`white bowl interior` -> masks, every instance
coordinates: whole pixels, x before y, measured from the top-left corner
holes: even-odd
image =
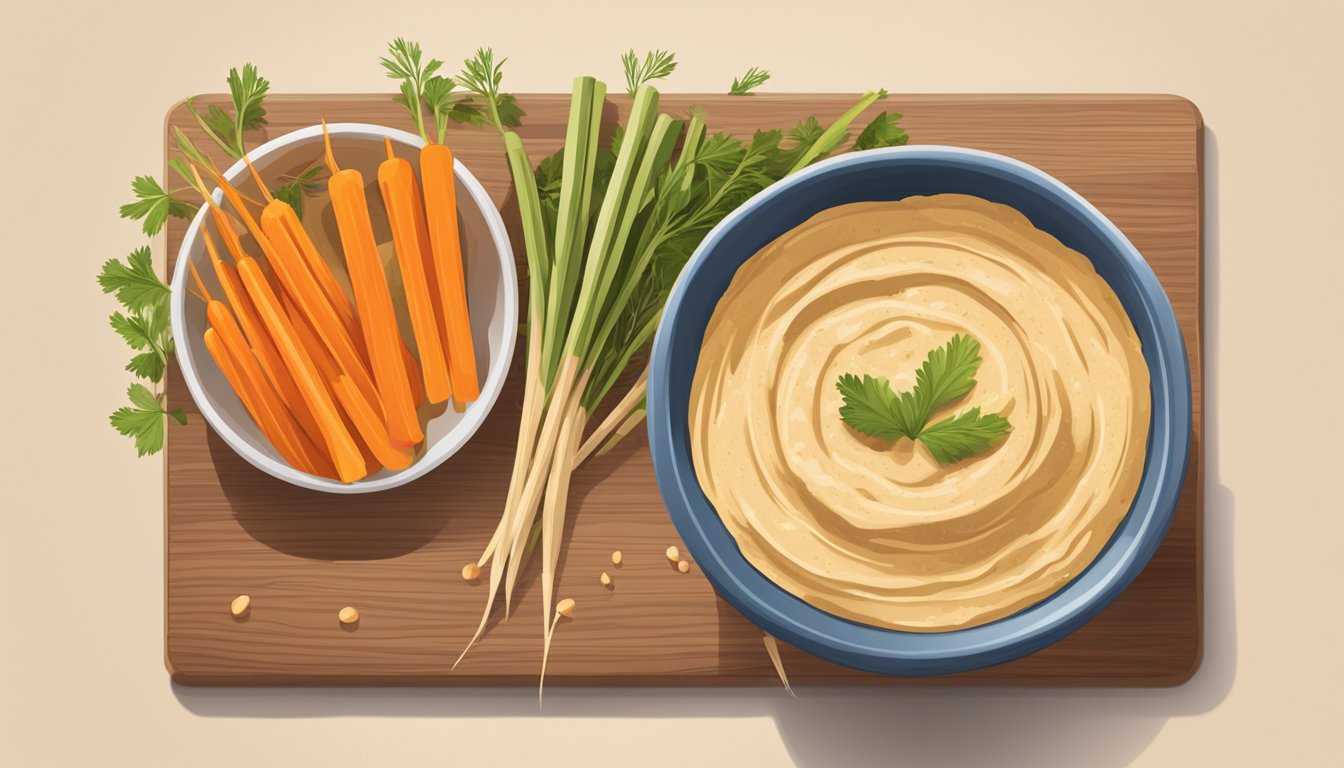
[[[445,404],[422,407],[426,436],[422,452],[409,468],[395,473],[385,469],[351,485],[304,473],[288,465],[263,436],[205,348],[203,334],[208,327],[204,303],[189,293],[188,261],[193,263],[213,296],[223,296],[199,233],[209,212],[203,207],[191,224],[180,249],[172,283],[172,321],[177,356],[190,392],[209,424],[243,458],[269,474],[304,488],[341,493],[369,492],[399,486],[428,472],[458,451],[476,431],[496,401],[507,373],[517,332],[518,301],[517,278],[511,247],[501,216],[481,184],[458,160],[455,165],[458,214],[477,368],[482,381],[480,398],[460,413]],[[340,168],[354,168],[363,174],[370,211],[393,296],[400,296],[400,278],[377,182],[377,165],[385,158],[384,137],[392,140],[394,151],[417,167],[421,138],[403,131],[367,124],[330,124],[333,147]],[[266,182],[273,185],[280,176],[296,174],[322,160],[322,127],[313,126],[277,138],[252,151],[248,157]],[[338,235],[324,186],[305,200],[303,223],[349,293]],[[226,178],[255,199],[257,190],[241,160],[225,173]],[[398,301],[403,337],[414,351],[415,347],[402,301]],[[260,255],[254,246],[248,252]]]

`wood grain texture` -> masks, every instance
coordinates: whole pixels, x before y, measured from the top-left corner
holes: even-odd
[[[540,662],[542,618],[535,567],[522,581],[510,622],[492,618],[492,629],[455,672],[449,667],[478,624],[486,587],[461,580],[460,567],[477,556],[492,532],[504,499],[520,404],[520,349],[509,385],[481,431],[462,453],[411,486],[363,497],[337,497],[293,488],[250,467],[209,430],[190,399],[176,364],[170,365],[167,389],[171,406],[187,409],[190,425],[171,428],[166,454],[166,663],[175,682],[200,685],[535,684]],[[1189,470],[1172,527],[1152,562],[1121,598],[1075,634],[1054,646],[1010,664],[954,676],[914,680],[877,677],[835,666],[783,645],[782,656],[792,684],[1157,686],[1180,684],[1198,669],[1202,645],[1202,181],[1202,119],[1189,101],[1161,96],[892,96],[869,111],[899,110],[913,143],[958,145],[1000,152],[1040,167],[1076,189],[1118,225],[1152,265],[1170,297],[1185,335],[1193,373],[1195,432]],[[549,685],[673,685],[778,684],[757,629],[717,598],[697,569],[681,575],[663,557],[666,546],[680,543],[655,489],[646,438],[640,432],[575,475],[557,596],[577,599],[577,613],[556,632],[547,679]],[[843,95],[667,96],[662,107],[676,114],[697,103],[708,107],[710,128],[738,131],[789,125],[806,115],[837,116],[853,99]],[[273,96],[267,100],[270,137],[325,119],[372,122],[410,129],[409,119],[387,96]],[[453,147],[504,210],[523,271],[517,216],[498,137],[493,131],[454,128]],[[568,95],[520,96],[528,115],[520,131],[535,161],[561,147]],[[209,145],[180,104],[169,112],[166,128],[181,127],[203,148]],[[228,603],[242,592],[252,596],[248,620],[232,620]],[[167,229],[170,270],[186,227],[174,218]],[[356,605],[362,617],[354,632],[338,625],[337,610]],[[624,97],[612,97],[604,118],[613,124],[628,106]],[[615,579],[610,590],[597,581],[604,569]],[[609,554],[619,548],[625,559],[613,568]]]

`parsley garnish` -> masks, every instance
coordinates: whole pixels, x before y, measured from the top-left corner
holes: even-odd
[[[97,279],[103,291],[114,295],[125,311],[111,313],[109,325],[136,353],[124,368],[137,377],[158,384],[162,381],[168,358],[174,351],[169,315],[170,288],[155,274],[149,246],[134,250],[125,261],[109,259]],[[120,433],[134,438],[139,455],[157,453],[163,446],[164,415],[172,416],[178,423],[186,424],[186,414],[180,410],[169,413],[162,407],[159,396],[137,381],[128,390],[129,403],[112,414],[111,423]]]
[[[230,70],[227,78],[234,114],[230,115],[217,105],[210,105],[203,116],[196,109],[192,99],[185,100],[187,108],[203,131],[223,150],[234,158],[241,158],[246,152],[245,133],[266,125],[266,111],[262,105],[269,86],[269,81],[260,76],[255,66],[247,62],[240,73],[236,68]]]
[[[891,441],[904,437],[921,442],[940,464],[950,464],[983,453],[1012,429],[1008,420],[997,414],[982,415],[979,406],[928,426],[932,413],[965,397],[976,386],[975,376],[981,363],[979,343],[971,337],[957,334],[945,346],[932,350],[916,374],[916,384],[912,391],[896,393],[886,378],[867,375],[842,374],[836,385],[844,400],[839,412],[846,424],[864,434]]]
[[[142,384],[132,383],[127,392],[130,405],[119,408],[110,417],[111,424],[119,433],[133,438],[139,456],[157,453],[163,448],[165,427],[164,417],[169,416],[182,426],[187,423],[184,411],[180,409],[170,412],[165,409],[157,396]]]
[[[197,206],[177,198],[154,178],[150,176],[136,176],[131,183],[132,191],[137,198],[136,202],[120,206],[120,217],[136,220],[142,220],[142,228],[145,234],[151,236],[158,234],[162,229],[169,216],[185,219],[189,219],[196,214]]]

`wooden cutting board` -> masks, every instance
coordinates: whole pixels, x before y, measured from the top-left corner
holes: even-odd
[[[535,567],[522,579],[510,622],[498,621],[456,671],[449,668],[478,623],[487,589],[458,575],[490,537],[505,496],[521,401],[521,347],[508,388],[478,434],[463,452],[415,484],[379,494],[343,497],[299,490],[249,466],[208,428],[189,397],[176,364],[169,366],[169,404],[186,409],[191,423],[171,428],[166,453],[165,662],[175,682],[197,685],[320,684],[535,685],[540,664],[542,615]],[[999,667],[948,677],[906,681],[850,671],[786,647],[782,658],[793,684],[1073,685],[1156,686],[1183,683],[1199,665],[1202,643],[1202,120],[1192,103],[1169,96],[891,96],[870,109],[902,112],[912,143],[957,145],[1003,153],[1035,165],[1072,186],[1118,225],[1151,263],[1171,299],[1186,337],[1194,385],[1194,441],[1189,471],[1170,533],[1145,571],[1121,598],[1073,636],[1034,655]],[[577,613],[555,635],[547,679],[549,685],[681,685],[778,684],[759,631],[720,600],[696,567],[684,576],[672,568],[662,552],[679,541],[656,491],[645,435],[641,431],[575,475],[557,596],[577,599]],[[695,103],[707,107],[711,131],[785,127],[813,113],[825,123],[855,100],[845,95],[667,95],[662,107],[677,115]],[[268,97],[269,137],[319,121],[368,121],[411,130],[408,115],[385,94]],[[453,128],[452,147],[502,207],[524,275],[517,216],[498,135],[491,130]],[[521,133],[535,161],[562,146],[568,94],[520,96],[528,115]],[[180,104],[169,112],[166,129],[181,128],[203,148],[211,146]],[[186,226],[174,218],[167,228],[170,271]],[[232,620],[228,604],[242,592],[253,598],[249,619]],[[342,629],[336,614],[346,604],[360,609],[358,629]],[[615,95],[606,108],[608,120],[622,119],[629,101]],[[604,569],[615,581],[609,590],[598,583]],[[612,567],[611,551],[623,551],[623,565]]]

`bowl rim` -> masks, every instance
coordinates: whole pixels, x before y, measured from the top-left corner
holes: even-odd
[[[377,492],[401,486],[427,474],[460,450],[478,431],[500,396],[513,356],[517,324],[519,296],[516,269],[511,243],[502,217],[485,188],[461,161],[454,157],[454,172],[458,186],[481,212],[501,267],[505,337],[493,357],[478,399],[472,403],[454,429],[426,450],[425,455],[406,469],[381,478],[346,483],[305,473],[256,449],[223,419],[202,385],[190,344],[175,343],[175,353],[187,388],[206,421],[238,455],[258,469],[281,480],[306,489],[339,494],[357,494]],[[208,211],[203,205],[191,222],[178,249],[175,269],[171,280],[170,319],[175,339],[185,338],[188,258]],[[369,123],[347,122],[326,124],[327,130],[332,134],[388,140],[417,149],[427,144],[420,136],[406,131]],[[323,125],[317,124],[279,135],[252,149],[245,158],[253,163],[270,154],[322,135]],[[222,174],[231,181],[247,172],[246,162],[241,158]],[[223,203],[223,191],[217,187],[212,194],[215,203]]]
[[[1166,535],[1184,481],[1192,436],[1190,373],[1184,340],[1169,300],[1151,268],[1117,226],[1078,193],[1045,172],[1019,160],[981,150],[935,145],[917,145],[870,150],[827,159],[776,183],[749,199],[711,230],[693,254],[671,292],[653,344],[648,382],[648,431],[655,472],[662,497],[678,533],[718,593],[756,625],[796,647],[833,662],[870,672],[915,676],[957,673],[1010,661],[1050,645],[1075,631],[1113,601],[1141,572]],[[688,452],[677,448],[677,427],[671,423],[668,386],[684,303],[705,299],[690,295],[690,288],[728,233],[768,207],[778,194],[831,173],[865,165],[892,170],[911,162],[953,167],[963,171],[994,174],[1045,196],[1051,205],[1078,215],[1098,235],[1136,285],[1142,317],[1130,312],[1131,322],[1151,327],[1156,344],[1144,352],[1155,398],[1143,477],[1131,507],[1106,546],[1078,576],[1042,600],[1007,617],[976,627],[933,633],[901,631],[851,621],[817,608],[772,583],[746,560],[701,488]]]

